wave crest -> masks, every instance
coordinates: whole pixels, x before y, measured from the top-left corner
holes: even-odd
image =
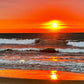
[[[40,41],[40,39],[38,38],[34,39],[27,39],[23,40],[11,39],[0,39],[0,44],[30,44],[39,43]]]

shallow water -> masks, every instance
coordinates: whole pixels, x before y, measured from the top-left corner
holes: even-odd
[[[73,72],[80,73],[84,73],[84,57],[82,56],[58,56],[51,54],[47,55],[49,54],[46,55],[46,52],[43,56],[43,53],[40,53],[38,56],[38,52],[36,56],[36,54],[30,54],[32,53],[28,54],[24,55],[24,53],[21,57],[21,55],[17,56],[17,55],[14,56],[10,54],[10,55],[2,56],[0,58],[0,67],[3,68],[19,69],[23,69],[38,70],[53,70],[62,71]]]

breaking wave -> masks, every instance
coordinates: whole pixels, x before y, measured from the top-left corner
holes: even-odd
[[[80,42],[79,42],[70,41],[66,44],[69,45],[76,47],[84,47],[84,41]]]
[[[43,49],[39,48],[11,48],[9,49],[0,49],[0,51],[12,51],[10,52],[15,51],[23,51],[21,52],[27,51],[31,51],[42,52],[55,53],[84,53],[84,49],[72,48],[65,48],[67,49],[59,48],[41,48]]]
[[[46,40],[48,39],[44,40],[39,38],[34,38],[36,39],[0,39],[0,44],[18,44],[22,45],[20,44],[29,45],[40,43],[40,45],[44,45],[44,46],[48,45],[53,46],[67,46],[70,45],[68,46],[79,47],[84,47],[84,41],[79,41],[81,42],[67,40],[63,41],[64,40]]]
[[[39,38],[35,39],[25,39],[21,40],[13,39],[0,39],[0,44],[31,44],[35,43],[38,39]]]

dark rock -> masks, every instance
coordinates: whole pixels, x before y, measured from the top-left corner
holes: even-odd
[[[35,41],[35,43],[40,43],[41,41],[40,37],[39,39],[38,37]]]
[[[12,52],[14,50],[11,49],[7,49],[4,51],[8,52]]]
[[[57,51],[53,48],[45,48],[47,49],[40,50],[40,52],[44,52],[53,53],[59,53],[59,51]]]

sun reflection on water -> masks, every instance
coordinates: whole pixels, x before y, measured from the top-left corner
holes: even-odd
[[[54,61],[58,61],[57,57],[52,57],[53,62]]]

